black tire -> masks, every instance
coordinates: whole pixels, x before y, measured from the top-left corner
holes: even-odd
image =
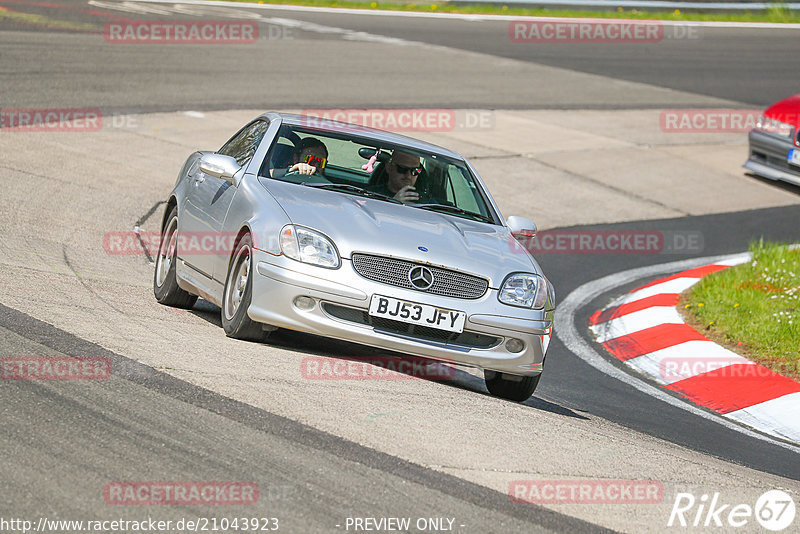
[[[155,297],[159,303],[176,308],[191,309],[195,303],[198,297],[189,293],[178,286],[176,275],[177,243],[176,235],[177,229],[177,207],[173,206],[162,229],[160,245],[156,259],[153,285]]]
[[[252,297],[252,239],[249,234],[245,234],[238,240],[230,261],[223,296],[221,311],[221,322],[227,336],[237,339],[256,341],[264,341],[269,335],[271,330],[266,330],[263,325],[250,319],[247,313]]]
[[[492,371],[484,370],[484,377],[486,386],[491,395],[508,400],[518,402],[522,402],[531,397],[537,387],[543,373],[533,376],[519,376],[513,378],[521,378],[521,380],[516,380],[512,378],[504,378],[510,375]]]

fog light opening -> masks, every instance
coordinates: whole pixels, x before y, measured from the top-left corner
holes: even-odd
[[[525,345],[523,341],[519,339],[513,338],[506,341],[505,345],[507,350],[512,353],[516,353],[520,352],[524,349]]]
[[[315,299],[307,296],[299,296],[294,299],[293,303],[296,308],[302,311],[307,311],[311,310],[315,307],[316,303]]]

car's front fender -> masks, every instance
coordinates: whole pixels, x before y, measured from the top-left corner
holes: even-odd
[[[237,233],[244,228],[248,228],[253,238],[254,247],[274,255],[280,254],[279,231],[285,225],[292,222],[275,198],[258,182],[258,178],[251,174],[246,174],[239,184],[226,216],[222,231],[225,235]]]

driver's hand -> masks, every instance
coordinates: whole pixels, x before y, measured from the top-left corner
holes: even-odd
[[[410,185],[405,186],[398,191],[393,198],[402,202],[406,203],[411,202],[415,202],[419,200],[419,194],[416,192],[414,187]]]
[[[316,167],[310,165],[306,163],[299,163],[294,165],[287,170],[287,173],[296,172],[305,175],[310,175],[316,173]]]

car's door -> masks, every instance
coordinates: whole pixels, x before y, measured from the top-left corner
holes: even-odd
[[[219,257],[229,255],[233,239],[221,233],[224,220],[236,190],[236,186],[225,180],[206,174],[196,168],[189,178],[192,184],[190,192],[187,196],[182,224],[181,257],[195,269],[210,279],[214,274],[214,265],[219,261]],[[217,153],[233,157],[242,168],[242,173],[254,154],[269,125],[268,121],[260,119],[247,125],[229,140]]]

